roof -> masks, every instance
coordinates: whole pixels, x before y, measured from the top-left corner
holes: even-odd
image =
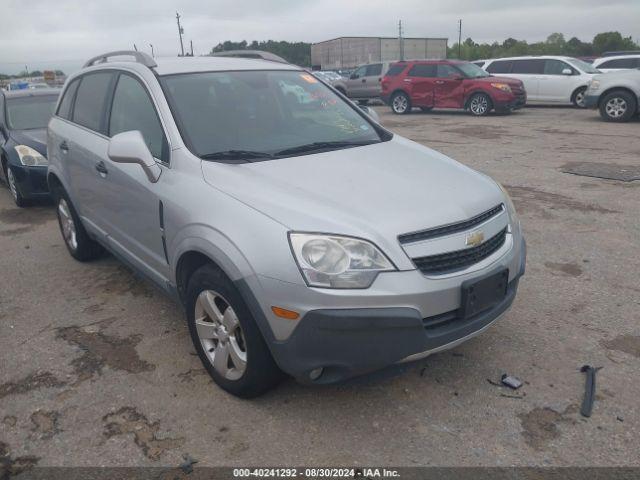
[[[62,90],[54,88],[50,88],[44,89],[32,89],[10,90],[2,92],[6,98],[16,98],[25,97],[42,96],[53,95],[58,96]]]
[[[252,59],[237,57],[221,57],[202,56],[200,57],[158,57],[154,59],[157,66],[150,68],[160,76],[185,73],[220,71],[253,70],[301,70],[298,66],[259,59]],[[86,68],[94,69],[102,67],[149,68],[135,61],[120,61],[114,61],[100,62]],[[81,74],[84,69],[76,73],[76,75]]]
[[[559,55],[524,55],[522,56],[518,56],[498,58],[489,59],[483,61],[487,61],[510,60],[524,60],[545,59],[557,59],[568,60],[576,58],[574,57]]]

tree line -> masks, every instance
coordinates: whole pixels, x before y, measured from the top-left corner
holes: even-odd
[[[545,41],[530,43],[526,41],[509,38],[501,42],[485,43],[479,44],[468,38],[462,42],[459,50],[458,42],[454,43],[452,47],[448,48],[448,57],[466,60],[471,60],[528,55],[561,55],[577,57],[599,56],[608,51],[625,51],[640,50],[640,45],[634,42],[631,36],[625,37],[619,32],[605,32],[597,34],[591,42],[584,42],[576,37],[566,40],[562,33],[552,33]]]
[[[311,43],[301,42],[273,41],[275,40],[259,41],[254,40],[250,43],[244,40],[240,42],[225,41],[212,48],[211,53],[233,50],[258,50],[270,52],[279,56],[296,65],[308,67],[311,65]]]

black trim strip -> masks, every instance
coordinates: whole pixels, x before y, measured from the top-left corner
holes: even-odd
[[[461,222],[416,232],[399,235],[398,238],[401,244],[411,243],[424,240],[447,235],[467,230],[488,220],[504,211],[504,204],[500,204],[487,211],[480,214],[468,220]]]

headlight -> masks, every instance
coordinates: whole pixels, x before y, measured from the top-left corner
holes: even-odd
[[[497,182],[496,183],[502,191],[505,198],[505,203],[512,225],[512,230],[515,226],[519,231],[520,227],[520,222],[516,212],[515,207],[507,191],[504,186]]]
[[[508,93],[510,93],[512,92],[511,88],[508,84],[504,83],[491,83],[491,86],[498,89]]]
[[[601,81],[593,79],[589,84],[588,89],[593,90],[598,90],[600,87],[600,82]]]
[[[379,272],[397,270],[391,262],[375,245],[365,240],[342,236],[323,234],[290,233],[289,238],[294,257],[306,281],[309,286],[327,288],[367,288],[372,284]]]
[[[32,148],[24,145],[17,145],[15,149],[19,157],[20,162],[25,166],[46,166],[48,163],[46,158],[38,152]]]

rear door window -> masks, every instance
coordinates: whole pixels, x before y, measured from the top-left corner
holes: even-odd
[[[511,71],[513,61],[508,60],[499,60],[493,62],[488,65],[485,69],[488,73],[510,73]]]
[[[57,115],[64,119],[71,120],[72,109],[74,97],[80,82],[80,79],[75,79],[66,89],[59,106],[57,113]]]
[[[82,77],[77,92],[73,112],[73,122],[100,133],[106,134],[105,115],[105,105],[109,90],[116,75],[111,72],[99,72],[88,74]]]
[[[514,60],[513,63],[512,68],[510,73],[519,74],[541,74],[544,72],[545,64],[545,60],[539,59],[524,59],[522,60]]]
[[[108,135],[111,137],[119,133],[136,130],[140,131],[150,151],[154,157],[164,161],[168,161],[167,143],[162,126],[150,96],[145,88],[138,80],[127,74],[120,74],[113,97],[109,123]]]
[[[415,77],[436,77],[436,64],[416,64],[408,71],[408,76]]]
[[[382,64],[371,64],[373,65],[368,65],[366,69],[366,76],[380,76],[382,73]]]

